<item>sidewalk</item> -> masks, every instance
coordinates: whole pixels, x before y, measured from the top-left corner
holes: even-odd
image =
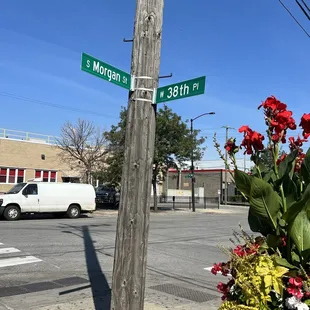
[[[220,209],[216,208],[205,208],[207,209],[200,208],[196,208],[196,211],[194,212],[188,208],[176,208],[175,210],[171,209],[163,208],[159,207],[157,213],[152,210],[151,211],[151,216],[165,215],[169,214],[178,215],[188,215],[203,214],[207,213],[218,214],[233,214],[244,213],[247,209],[248,211],[248,207],[240,206],[221,206]],[[95,216],[117,216],[118,214],[118,210],[104,209],[98,209],[92,214]]]
[[[50,306],[46,306],[33,309],[35,310],[109,310],[108,308],[103,306],[102,308],[96,309],[94,305],[93,298],[90,297],[86,298],[69,302],[57,304]],[[147,302],[144,305],[144,310],[168,310],[166,309],[191,310],[193,309],[198,310],[217,310],[219,306],[220,300],[200,304],[194,303],[178,306],[162,306]]]

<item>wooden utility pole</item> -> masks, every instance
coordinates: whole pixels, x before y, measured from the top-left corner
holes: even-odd
[[[121,185],[121,194],[117,227],[112,286],[112,297],[111,310],[142,310],[144,306],[144,300],[149,222],[151,189],[155,136],[155,108],[152,104],[153,90],[158,87],[158,82],[160,62],[163,10],[164,0],[137,0],[132,56],[131,75],[135,77],[135,88],[129,95],[125,148],[125,154]]]

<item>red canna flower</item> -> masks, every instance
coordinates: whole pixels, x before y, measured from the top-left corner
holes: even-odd
[[[283,153],[277,161],[277,165],[278,165],[283,161],[284,161],[287,156],[287,155],[285,152],[284,155]]]
[[[300,125],[303,129],[303,135],[306,140],[310,135],[310,113],[308,114],[303,114],[302,118],[301,119]]]
[[[272,112],[276,111],[277,110],[282,111],[280,110],[285,110],[287,106],[276,98],[275,96],[271,96],[267,98],[258,108],[259,110],[262,106],[265,110],[269,110]]]
[[[307,141],[306,139],[301,139],[299,135],[298,136],[296,140],[295,139],[294,137],[289,137],[290,147],[291,151],[295,150],[296,149],[300,149],[298,148],[302,147],[304,142],[308,142]]]
[[[229,155],[233,155],[238,152],[239,149],[237,145],[236,144],[236,139],[232,138],[231,138],[226,142],[225,147],[225,148],[229,154]]]
[[[271,138],[274,143],[278,143],[280,140],[282,143],[286,143],[286,135],[287,129],[296,130],[296,125],[295,121],[292,117],[292,111],[287,110],[287,106],[275,97],[271,96],[266,99],[266,101],[261,104],[258,108],[263,107],[266,121],[267,126],[268,124],[270,135],[271,133]]]
[[[302,147],[304,142],[308,142],[307,141],[306,139],[301,139],[299,135],[298,136],[296,140],[295,139],[294,137],[290,137],[289,139],[290,143],[290,147],[289,145],[291,151],[298,150],[298,154],[295,161],[295,172],[299,172],[300,170],[305,157],[305,153],[304,155],[303,150],[301,147]]]
[[[260,151],[264,149],[264,146],[262,142],[264,140],[264,136],[257,132],[249,128],[249,126],[243,126],[239,128],[239,132],[242,133],[243,131],[244,135],[244,138],[242,142],[240,148],[244,147],[245,149],[244,155],[245,154],[253,154],[253,152],[255,152]]]

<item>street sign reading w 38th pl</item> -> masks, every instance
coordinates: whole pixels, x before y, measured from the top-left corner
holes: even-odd
[[[204,76],[197,78],[166,86],[157,89],[156,99],[156,103],[166,102],[167,101],[185,98],[188,97],[203,94],[205,90],[205,82],[206,78],[207,77]]]

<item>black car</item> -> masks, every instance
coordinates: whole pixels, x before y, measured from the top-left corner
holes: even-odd
[[[119,196],[115,188],[111,186],[103,185],[99,185],[96,189],[96,204],[99,205],[108,204],[112,205],[117,206],[119,200]]]

